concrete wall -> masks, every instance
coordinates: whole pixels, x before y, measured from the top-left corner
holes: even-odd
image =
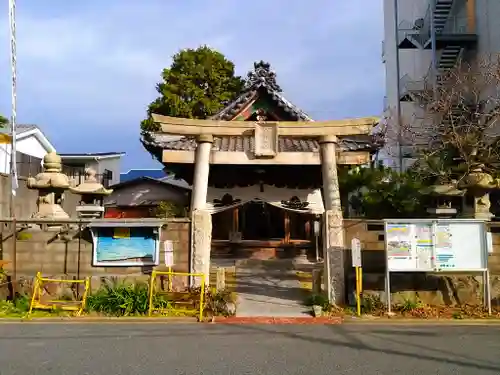
[[[110,185],[116,184],[120,182],[121,162],[121,157],[119,156],[115,158],[111,158],[101,159],[96,162],[92,166],[96,171],[100,175],[104,174],[107,169],[113,173],[112,178],[110,181]]]
[[[432,304],[477,303],[481,300],[482,286],[482,278],[469,275],[471,274],[438,276],[418,273],[394,273],[391,277],[391,285],[395,301],[416,297],[427,303]],[[362,244],[363,280],[365,292],[376,293],[385,299],[384,289],[385,273],[385,252],[384,225],[382,221],[374,220],[345,220],[346,243],[349,247],[353,237],[359,238]],[[494,251],[489,257],[489,267],[491,275],[492,297],[495,304],[500,305],[500,232],[500,224],[490,223],[490,229],[493,237]],[[350,290],[353,291],[355,283],[355,275],[351,265],[351,256],[349,251],[346,257],[346,268],[348,275]]]
[[[71,230],[66,238],[57,238],[58,230],[42,231],[36,227],[30,229],[18,230],[16,244],[16,263],[17,279],[30,279],[40,271],[46,277],[82,278],[92,276],[92,288],[98,287],[103,279],[119,278],[147,279],[152,267],[93,267],[92,262],[92,245],[89,232],[83,229],[81,237],[78,230]],[[168,219],[160,234],[160,241],[172,240],[174,249],[174,271],[183,272],[189,272],[190,221],[186,219]],[[5,225],[0,233],[1,238],[0,259],[10,262],[5,266],[6,271],[12,276],[13,272],[13,237],[10,229]],[[164,248],[160,246],[160,264],[164,262]],[[157,266],[158,270],[165,270],[164,266]],[[183,279],[184,284],[188,281]]]
[[[17,275],[18,279],[31,279],[39,270],[47,277],[60,277],[72,278],[91,276],[93,288],[97,288],[103,280],[116,278],[138,280],[147,280],[151,267],[92,267],[92,247],[89,234],[85,232],[80,239],[77,230],[72,230],[67,238],[58,238],[55,231],[43,232],[37,228],[20,230],[16,235]],[[468,275],[446,275],[440,276],[416,273],[402,273],[392,275],[391,280],[394,303],[409,298],[417,298],[428,304],[450,304],[477,303],[481,301],[482,285],[481,278]],[[378,294],[384,300],[385,261],[383,221],[345,220],[346,244],[350,244],[352,237],[361,239],[362,246],[364,294]],[[189,268],[190,222],[186,219],[168,219],[161,233],[161,240],[172,240],[174,247],[174,271],[187,272]],[[489,268],[491,272],[492,298],[495,305],[500,305],[500,232],[500,224],[492,224],[490,229],[493,233],[494,251],[489,258]],[[12,276],[13,242],[12,233],[7,226],[1,226],[0,231],[0,259],[12,262],[6,265],[6,269]],[[354,271],[351,266],[350,252],[346,251],[345,267],[347,274],[347,286],[351,297],[355,284]],[[178,278],[177,285],[186,285],[187,277]],[[160,251],[160,263],[164,258],[163,247]]]

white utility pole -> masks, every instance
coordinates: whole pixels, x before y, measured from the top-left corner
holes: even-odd
[[[16,41],[16,4],[15,0],[9,0],[9,14],[10,36],[10,46],[11,68],[11,76],[12,80],[11,85],[11,117],[10,122],[11,144],[10,162],[11,184],[12,192],[10,205],[11,217],[14,217],[15,209],[15,196],[18,185],[17,172],[16,147],[16,135],[17,113],[17,64]]]

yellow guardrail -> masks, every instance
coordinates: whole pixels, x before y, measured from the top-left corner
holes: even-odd
[[[49,310],[58,309],[70,311],[76,311],[77,316],[81,315],[85,307],[88,293],[90,286],[90,278],[86,278],[82,280],[53,279],[42,277],[41,272],[38,272],[35,278],[30,306],[27,316],[29,317],[33,309],[44,309]],[[45,283],[56,283],[79,284],[84,284],[84,291],[81,300],[74,301],[62,300],[50,300],[42,302],[41,298],[42,296],[43,287]]]
[[[148,315],[151,316],[155,312],[163,313],[174,312],[191,313],[198,315],[200,323],[203,319],[204,302],[205,292],[205,275],[201,273],[186,273],[167,271],[152,271],[149,288],[149,302]],[[189,277],[200,277],[200,289],[199,293],[190,291],[184,292],[174,292],[172,286],[172,279],[174,276]],[[168,284],[167,291],[157,291],[157,276],[167,276]],[[165,304],[160,303],[161,306],[154,306],[157,305],[155,297],[166,296]],[[193,308],[177,308],[176,305],[193,305]],[[195,306],[199,303],[199,307]]]

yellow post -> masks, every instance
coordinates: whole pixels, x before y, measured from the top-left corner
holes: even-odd
[[[356,273],[356,293],[357,311],[357,315],[360,316],[361,314],[361,310],[360,291],[360,267],[355,267]]]
[[[84,287],[84,293],[82,297],[82,304],[80,309],[78,313],[78,317],[83,312],[86,306],[86,301],[88,293],[90,289],[90,278],[86,278],[85,280]]]
[[[172,268],[170,265],[168,268],[167,285],[167,289],[170,293],[172,290]]]
[[[154,283],[156,278],[156,272],[153,270],[150,277],[149,294],[149,303],[148,316],[150,316],[152,315],[153,303]]]
[[[39,272],[38,271],[34,281],[33,293],[32,296],[29,310],[27,315],[28,317],[31,315],[35,301],[40,286],[39,285],[41,277],[41,273]]]
[[[205,286],[205,275],[203,275],[201,281],[200,300],[199,323],[200,322],[204,321],[203,320],[204,300]]]
[[[362,267],[359,267],[359,282],[360,298],[363,292],[363,274]]]

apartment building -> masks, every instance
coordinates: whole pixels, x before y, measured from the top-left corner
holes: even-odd
[[[382,153],[384,164],[394,167],[405,167],[411,164],[412,145],[399,141],[395,124],[409,124],[414,130],[427,126],[423,110],[418,101],[419,92],[429,89],[429,85],[439,84],[439,76],[455,66],[459,59],[471,62],[479,58],[500,52],[500,0],[384,0],[384,40],[382,44],[382,59],[386,69],[386,95],[384,99],[384,116],[390,119],[389,123],[393,128],[390,132],[387,146]]]

